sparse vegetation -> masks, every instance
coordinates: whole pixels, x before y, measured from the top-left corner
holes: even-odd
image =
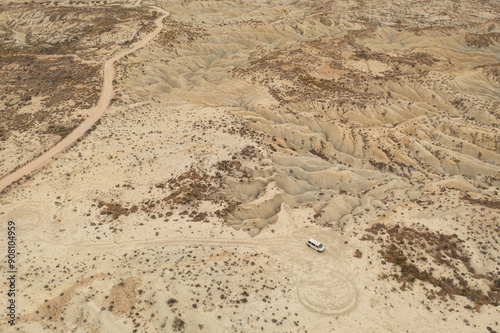
[[[75,127],[67,127],[59,125],[49,125],[49,126],[45,132],[47,134],[51,134],[58,135],[62,137],[64,137],[66,136],[73,131]]]
[[[429,290],[427,295],[430,300],[437,296],[446,297],[463,296],[473,301],[477,309],[484,304],[491,304],[497,306],[500,300],[500,293],[493,288],[486,294],[481,291],[470,286],[470,279],[487,278],[494,287],[494,273],[477,276],[471,264],[469,255],[462,244],[464,242],[455,235],[447,235],[427,230],[418,230],[397,225],[390,227],[379,223],[367,229],[368,233],[360,239],[376,241],[382,246],[380,253],[383,259],[398,267],[398,272],[389,275],[402,284],[400,288],[404,290],[408,288],[417,280],[428,283],[437,288],[437,291]],[[432,267],[427,264],[430,259],[436,264],[451,273],[447,276],[436,276]],[[464,266],[468,275],[460,274],[460,263]],[[386,274],[385,278],[390,277]]]
[[[0,89],[3,93],[0,97],[0,119],[3,126],[0,130],[0,140],[9,145],[18,132],[25,140],[17,139],[16,145],[29,144],[29,137],[44,144],[54,142],[44,134],[53,134],[64,137],[85,118],[75,111],[91,109],[97,102],[101,88],[101,64],[104,56],[96,51],[110,46],[116,42],[127,45],[135,41],[137,37],[153,29],[152,21],[155,16],[148,9],[110,7],[106,8],[85,7],[84,11],[54,2],[52,6],[40,7],[34,4],[19,6],[12,3],[1,7],[0,14],[4,18],[0,36]],[[22,34],[21,42],[15,39],[15,31],[21,31],[32,24],[31,17],[36,17],[37,28]],[[131,32],[136,26],[138,32],[127,36],[119,34],[125,24]],[[115,34],[113,39],[100,38],[106,34]],[[24,154],[28,151],[27,147],[21,147]]]
[[[320,329],[402,331],[408,318],[428,331],[497,331],[496,312],[500,294],[498,202],[500,189],[499,164],[495,158],[500,148],[497,42],[481,38],[499,32],[498,10],[491,1],[392,2],[344,1],[255,2],[187,1],[157,5],[173,12],[157,35],[142,48],[116,60],[112,105],[81,139],[51,162],[2,193],[0,214],[5,220],[18,219],[23,231],[18,245],[21,262],[19,305],[18,330],[33,328],[51,332],[94,331],[111,327],[130,332],[208,332],[226,330],[237,332],[308,332]],[[42,152],[47,144],[37,146],[37,135],[52,144],[91,114],[100,92],[102,64],[151,30],[160,10],[145,1],[134,3],[71,0],[74,3],[11,3],[0,6],[0,78],[4,78],[0,110],[6,109],[0,127],[0,163],[25,152],[22,142],[31,142],[31,151]],[[317,235],[327,250],[321,254],[306,248],[306,238]]]
[[[112,216],[112,218],[116,220],[117,219],[122,215],[127,215],[129,214],[131,210],[126,208],[124,208],[121,204],[117,203],[110,203],[103,201],[99,201],[98,204],[98,208],[100,208],[104,207],[105,208],[100,211],[101,215],[108,215]],[[132,209],[133,212],[135,210],[133,209]]]
[[[469,202],[473,204],[475,204],[483,206],[494,209],[500,209],[500,200],[488,199],[480,198],[482,199],[476,199],[469,197],[465,196],[461,198],[461,199]]]
[[[172,328],[174,332],[183,332],[185,327],[185,323],[181,318],[177,317],[173,320]]]

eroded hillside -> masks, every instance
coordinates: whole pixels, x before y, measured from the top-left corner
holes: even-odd
[[[370,1],[152,1],[85,5],[86,17],[79,15],[82,4],[59,3],[60,8],[36,4],[1,11],[3,16],[14,18],[2,28],[2,42],[14,55],[5,66],[17,67],[23,85],[9,83],[4,101],[19,97],[11,123],[36,100],[21,102],[26,86],[44,98],[23,131],[33,136],[71,128],[86,112],[68,113],[68,106],[79,104],[82,110],[95,104],[99,91],[100,64],[118,49],[128,47],[153,28],[154,5],[171,12],[158,36],[143,48],[117,62],[113,102],[98,125],[60,157],[0,198],[0,216],[19,223],[23,301],[18,324],[25,330],[69,331],[302,332],[308,331],[405,332],[500,332],[497,320],[499,296],[500,122],[500,14],[494,1],[403,1]],[[53,25],[62,31],[58,38],[65,44],[54,53],[33,55],[56,45],[44,31]],[[40,85],[40,80],[52,82],[51,75],[66,77],[67,93],[51,93],[56,87]],[[23,37],[25,17],[40,18],[40,29]],[[322,255],[305,246],[308,237],[319,239],[327,249]],[[20,129],[4,125],[7,143]],[[17,73],[3,70],[0,74],[15,83]],[[12,158],[11,150],[3,149],[2,158]],[[102,18],[113,9],[113,19]],[[91,17],[97,28],[85,24]],[[33,155],[42,151],[33,145]]]

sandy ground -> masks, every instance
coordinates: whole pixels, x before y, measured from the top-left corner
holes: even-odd
[[[163,28],[162,20],[170,14],[162,9],[157,7],[153,7],[164,14],[155,21],[156,29],[150,34],[134,45],[130,49],[120,52],[105,62],[103,74],[103,84],[101,94],[97,105],[93,111],[89,113],[83,123],[48,150],[36,158],[0,180],[0,192],[6,187],[28,175],[42,166],[73,144],[95,125],[109,105],[112,97],[113,89],[112,83],[114,79],[114,63],[125,56],[134,52],[143,47],[156,37]],[[139,5],[139,2],[134,5]]]
[[[7,332],[380,332],[499,332],[499,199],[500,175],[498,112],[500,94],[498,9],[484,3],[460,4],[462,8],[452,2],[387,5],[373,1],[352,3],[284,2],[136,2],[137,6],[155,5],[170,13],[159,35],[134,52],[115,59],[114,94],[98,125],[30,178],[8,189],[0,199],[0,220],[16,222],[18,247],[17,316],[15,328],[2,319],[0,326]],[[319,254],[305,245],[310,236],[324,243],[326,251]],[[6,281],[0,290],[0,298],[6,301]]]

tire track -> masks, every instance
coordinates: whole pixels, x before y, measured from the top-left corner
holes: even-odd
[[[0,193],[4,193],[6,188],[17,181],[41,168],[55,158],[66,149],[72,145],[97,123],[102,116],[109,105],[113,94],[113,83],[115,72],[114,67],[114,63],[124,57],[138,50],[146,45],[156,37],[164,27],[163,20],[171,14],[160,7],[153,6],[151,7],[163,14],[155,20],[156,29],[141,40],[136,43],[132,48],[123,50],[106,61],[104,65],[103,86],[100,98],[97,105],[84,122],[79,125],[76,129],[60,141],[54,146],[39,156],[23,166],[0,179]],[[134,5],[140,5],[139,1]]]

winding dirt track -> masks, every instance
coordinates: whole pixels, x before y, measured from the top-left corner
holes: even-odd
[[[54,158],[60,153],[74,143],[81,137],[100,119],[104,112],[108,107],[113,94],[113,87],[112,83],[114,78],[114,63],[123,57],[134,52],[143,47],[156,37],[163,28],[163,18],[170,16],[169,12],[155,6],[152,6],[159,12],[163,14],[155,20],[156,29],[140,41],[135,44],[129,49],[123,50],[108,60],[104,65],[103,86],[100,98],[97,105],[85,121],[81,124],[72,132],[47,151],[22,167],[0,179],[0,192],[13,183],[19,180],[40,168]],[[136,4],[140,4],[140,0]]]

